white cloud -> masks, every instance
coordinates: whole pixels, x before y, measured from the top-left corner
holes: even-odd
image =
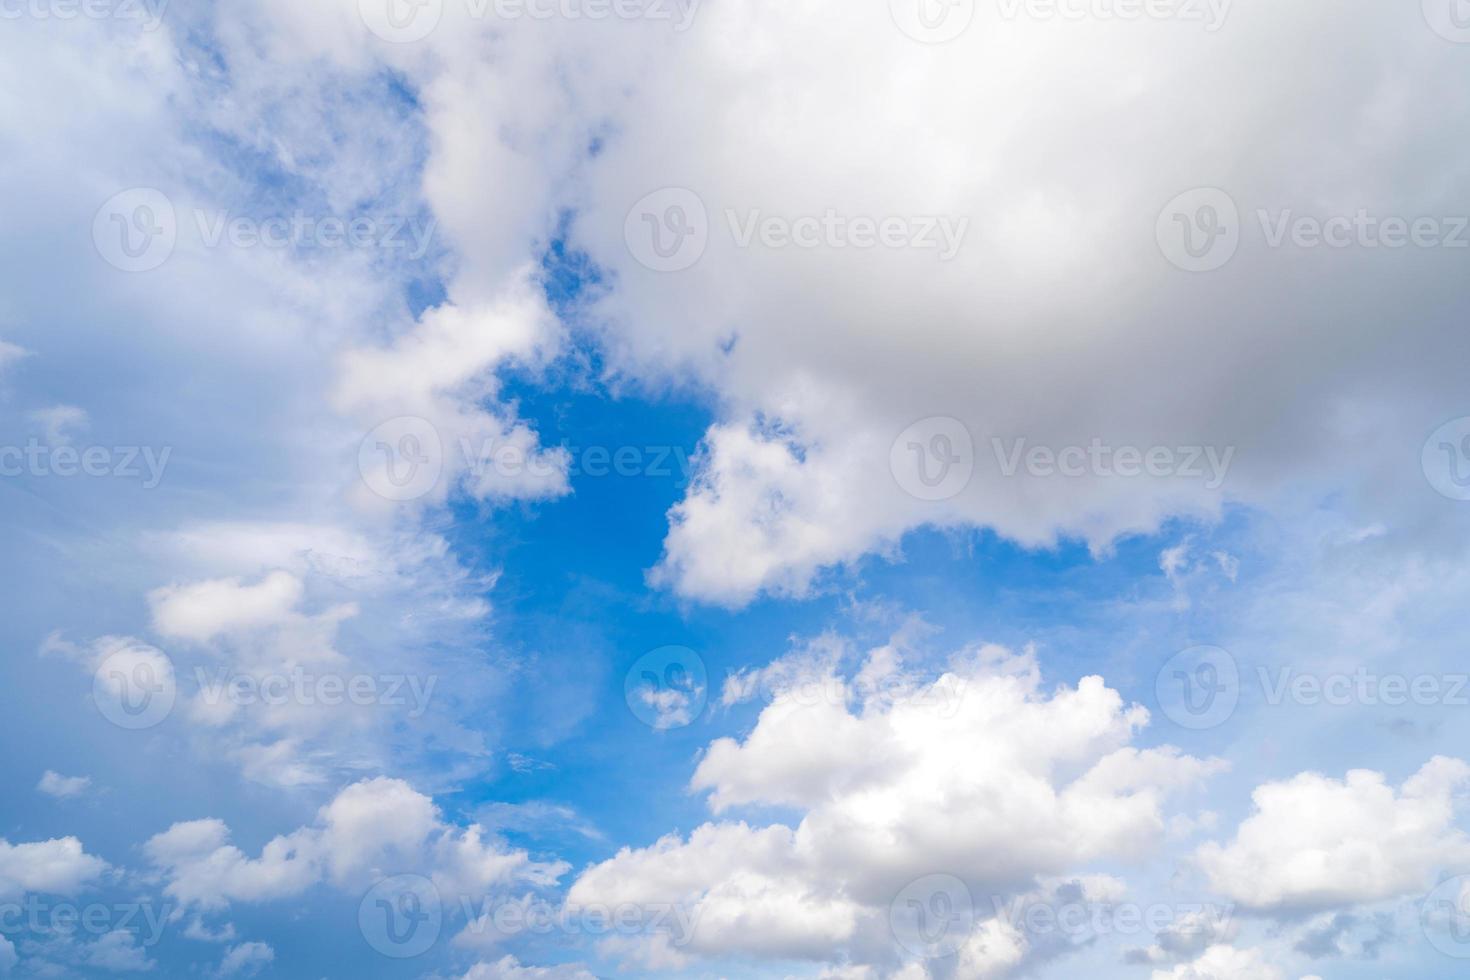
[[[189,907],[222,908],[234,901],[257,902],[292,896],[323,880],[344,888],[360,887],[377,873],[416,870],[431,877],[443,894],[473,896],[516,881],[551,883],[565,870],[562,866],[534,862],[524,851],[506,849],[497,841],[486,841],[478,825],[461,828],[444,823],[434,802],[399,779],[375,778],[348,786],[318,812],[316,824],[269,840],[255,859],[229,843],[229,829],[221,820],[209,819],[178,823],[147,841],[144,850],[151,862],[166,874],[165,892]]]
[[[80,840],[73,836],[38,842],[13,844],[0,837],[0,897],[12,898],[30,892],[71,895],[97,880],[108,868],[107,862],[86,853]]]
[[[1179,965],[1167,970],[1154,970],[1152,976],[1154,980],[1281,980],[1285,976],[1281,970],[1267,963],[1261,950],[1252,948],[1242,949],[1226,944],[1218,944],[1210,947],[1198,958],[1189,963]]]
[[[595,980],[594,976],[579,964],[573,964],[548,967],[524,966],[515,957],[508,955],[492,963],[477,963],[464,974],[461,980]]]
[[[42,409],[33,410],[28,414],[30,419],[41,425],[45,441],[49,446],[71,445],[73,430],[85,429],[89,421],[88,413],[79,407],[68,405],[55,405]]]
[[[217,971],[219,977],[239,976],[253,976],[275,960],[275,951],[269,944],[261,942],[245,942],[229,948],[226,952]]]
[[[89,788],[91,784],[91,778],[86,776],[70,777],[65,776],[48,769],[43,775],[37,787],[38,791],[58,799],[66,799],[79,795]]]
[[[990,647],[957,655],[945,676],[927,681],[904,672],[878,692],[858,696],[852,682],[833,675],[814,688],[798,668],[777,671],[791,686],[778,686],[745,740],[719,739],[707,749],[692,779],[692,788],[709,792],[713,811],[760,804],[797,808],[799,824],[754,827],[744,821],[707,823],[686,838],[671,834],[648,848],[628,848],[581,874],[568,893],[569,904],[669,904],[682,909],[694,926],[686,936],[675,928],[607,948],[644,962],[655,956],[676,964],[691,955],[743,954],[832,961],[841,950],[868,964],[893,958],[891,947],[871,937],[885,933],[888,906],[908,883],[941,869],[962,879],[977,897],[977,912],[992,913],[984,897],[1024,895],[1042,876],[1062,874],[1098,861],[1125,861],[1146,856],[1164,830],[1164,798],[1197,783],[1219,767],[1166,749],[1139,749],[1130,744],[1149,717],[1094,677],[1044,693],[1033,657]],[[1025,938],[998,925],[982,927],[965,956],[994,970],[1034,952]]]
[[[1254,810],[1227,844],[1210,843],[1202,846],[1196,855],[1213,888],[1245,906],[1263,911],[1289,913],[1344,907],[1418,893],[1430,886],[1436,870],[1470,868],[1470,838],[1454,825],[1463,789],[1470,781],[1470,766],[1459,760],[1437,756],[1395,790],[1378,771],[1353,770],[1341,781],[1310,772],[1261,786],[1253,793]]]

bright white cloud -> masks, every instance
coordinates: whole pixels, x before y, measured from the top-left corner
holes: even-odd
[[[707,749],[691,782],[717,812],[758,803],[792,807],[803,813],[798,825],[708,822],[685,838],[671,834],[648,848],[628,849],[584,872],[569,891],[568,903],[665,903],[684,910],[694,925],[687,936],[672,928],[622,951],[643,962],[732,953],[822,961],[845,949],[861,963],[893,960],[893,948],[871,937],[886,934],[887,909],[907,884],[941,869],[967,883],[982,918],[995,914],[989,899],[1020,896],[1042,876],[1066,873],[1099,861],[1125,861],[1145,856],[1163,831],[1165,797],[1196,784],[1219,767],[1168,749],[1138,749],[1130,744],[1149,717],[1094,677],[1045,693],[1033,657],[990,646],[958,655],[941,678],[926,680],[902,671],[883,687],[862,692],[836,674],[804,674],[795,666],[766,674],[772,699],[745,740],[719,739]],[[983,925],[965,948],[977,971],[1018,963],[1034,950],[1012,925]],[[807,664],[832,662],[802,654]]]
[[[0,897],[13,898],[31,892],[50,894],[72,895],[99,879],[108,868],[106,861],[86,853],[80,840],[73,836],[45,841],[13,844],[0,837]]]
[[[236,901],[261,902],[296,895],[322,880],[343,888],[361,887],[376,873],[398,873],[412,868],[432,878],[443,894],[473,896],[519,880],[543,884],[553,881],[565,870],[562,866],[534,862],[525,851],[507,849],[497,841],[485,840],[478,826],[460,828],[444,823],[434,802],[400,780],[377,778],[348,786],[318,812],[316,824],[269,840],[255,859],[229,843],[229,829],[221,820],[209,819],[178,823],[147,841],[144,849],[150,861],[166,874],[165,892],[191,908],[217,909]]]
[[[86,776],[68,777],[48,769],[43,775],[37,787],[38,791],[58,799],[65,799],[77,796],[87,790],[91,784],[91,778]]]

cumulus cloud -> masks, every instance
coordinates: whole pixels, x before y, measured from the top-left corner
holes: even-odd
[[[514,956],[508,955],[492,963],[477,963],[464,974],[461,980],[595,980],[594,976],[579,964],[544,967],[522,965]]]
[[[933,679],[905,670],[890,684],[857,697],[853,678],[827,674],[823,685],[806,685],[799,669],[779,672],[793,683],[771,688],[772,699],[745,740],[720,739],[709,746],[690,781],[716,812],[756,805],[791,807],[803,814],[798,825],[709,822],[685,837],[670,835],[645,848],[628,848],[581,874],[568,893],[568,903],[664,903],[683,909],[694,925],[689,936],[666,932],[621,944],[629,958],[678,964],[691,955],[743,954],[829,961],[846,949],[859,965],[892,959],[892,950],[871,938],[904,887],[941,869],[966,883],[988,920],[995,912],[985,898],[1026,896],[1040,880],[1102,861],[1123,861],[1144,856],[1165,828],[1165,798],[1197,784],[1219,766],[1166,749],[1140,749],[1130,744],[1149,719],[1146,710],[1127,704],[1096,676],[1045,692],[1033,656],[988,646],[956,655],[947,673]],[[964,955],[975,961],[1011,962],[1042,952],[1007,922],[981,926]]]
[[[73,836],[45,841],[13,844],[0,837],[0,897],[13,898],[30,892],[51,894],[72,895],[99,879],[108,868],[108,864],[101,859],[86,853],[80,840]]]
[[[87,790],[91,784],[91,778],[86,776],[68,777],[48,769],[43,775],[37,787],[38,791],[58,799],[65,799],[77,796]]]
[[[292,896],[323,880],[341,888],[362,887],[375,874],[417,869],[431,878],[444,895],[474,895],[520,880],[547,885],[565,870],[561,865],[534,862],[525,851],[507,849],[497,841],[486,840],[478,826],[456,827],[445,823],[433,801],[401,781],[382,777],[349,785],[319,811],[315,824],[269,840],[258,857],[251,857],[229,842],[230,830],[220,819],[204,819],[178,823],[149,839],[143,848],[150,861],[165,874],[165,892],[188,907],[218,910],[236,901],[259,902]]]
[[[1261,950],[1253,948],[1242,949],[1226,944],[1218,944],[1209,947],[1200,957],[1188,963],[1175,966],[1171,969],[1153,971],[1153,980],[1283,980],[1284,975],[1281,970],[1269,964]]]
[[[226,952],[217,970],[217,977],[243,976],[253,976],[275,960],[275,951],[269,944],[261,942],[247,942],[230,947]]]
[[[1263,784],[1253,793],[1254,809],[1227,844],[1208,843],[1196,855],[1213,888],[1244,906],[1261,911],[1286,914],[1346,907],[1418,893],[1430,885],[1436,870],[1470,868],[1470,838],[1455,826],[1465,785],[1470,781],[1470,766],[1457,759],[1435,757],[1396,789],[1378,771],[1352,770],[1341,780],[1306,772],[1286,781]]]

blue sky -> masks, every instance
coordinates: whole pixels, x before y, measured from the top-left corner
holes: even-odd
[[[1236,3],[809,3],[327,0],[313,5],[37,0],[0,10],[0,176],[9,190],[0,250],[0,731],[0,976],[371,977],[518,980],[642,977],[938,980],[1089,975],[1146,980],[1406,980],[1455,972],[1470,922],[1470,687],[1462,646],[1470,476],[1463,252],[1469,246],[1465,32],[1448,1],[1407,10]]]

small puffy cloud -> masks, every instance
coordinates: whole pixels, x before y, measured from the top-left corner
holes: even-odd
[[[4,371],[12,364],[24,357],[31,352],[19,346],[0,339],[0,371]]]
[[[522,965],[514,956],[508,955],[497,961],[477,963],[464,974],[461,980],[596,980],[593,974],[579,964],[571,964],[543,967]]]
[[[156,589],[150,595],[154,627],[162,636],[206,642],[226,632],[279,623],[289,617],[303,595],[304,587],[299,578],[287,572],[277,571],[266,576],[258,583],[249,586],[238,579],[214,580]]]
[[[19,956],[13,943],[4,936],[0,936],[0,974],[9,973],[19,961]],[[3,356],[3,349],[0,349],[0,356]]]
[[[38,791],[58,799],[67,799],[79,795],[89,788],[91,784],[91,778],[86,776],[68,777],[48,769],[43,775],[37,786]]]
[[[105,861],[86,853],[81,842],[74,836],[39,842],[12,844],[0,837],[0,897],[15,897],[30,892],[71,895],[99,878],[109,867]]]
[[[222,977],[240,976],[244,977],[253,976],[275,960],[275,951],[269,944],[261,942],[247,942],[228,948],[217,970],[217,976]]]
[[[375,778],[348,786],[319,811],[316,824],[267,841],[258,857],[251,857],[229,842],[229,827],[214,818],[176,824],[147,841],[143,849],[152,863],[165,873],[165,892],[189,907],[219,909],[235,901],[265,901],[296,895],[322,880],[344,888],[360,887],[382,868],[413,869],[432,877],[440,892],[449,895],[478,895],[495,886],[520,880],[540,884],[552,883],[565,869],[562,865],[536,863],[523,851],[507,849],[497,840],[487,840],[478,826],[459,828],[444,823],[434,802],[399,779]]]
[[[1262,952],[1253,948],[1242,949],[1226,944],[1218,944],[1209,947],[1200,957],[1188,963],[1178,965],[1168,970],[1153,970],[1152,980],[1283,980],[1284,975],[1281,970],[1267,963]]]
[[[103,935],[86,947],[84,963],[88,966],[113,972],[139,972],[152,970],[157,964],[147,956],[146,950],[140,945],[134,933],[119,927]]]
[[[86,427],[89,421],[88,413],[79,407],[68,405],[57,405],[32,411],[27,415],[32,421],[40,425],[47,443],[54,446],[69,445],[74,430],[80,430]]]
[[[1437,756],[1395,790],[1378,771],[1353,770],[1341,781],[1311,772],[1258,787],[1253,795],[1255,808],[1228,844],[1208,843],[1196,855],[1213,888],[1244,906],[1261,911],[1287,913],[1333,909],[1408,895],[1425,889],[1438,869],[1470,867],[1470,838],[1454,826],[1462,789],[1470,782],[1470,766],[1457,759]]]

